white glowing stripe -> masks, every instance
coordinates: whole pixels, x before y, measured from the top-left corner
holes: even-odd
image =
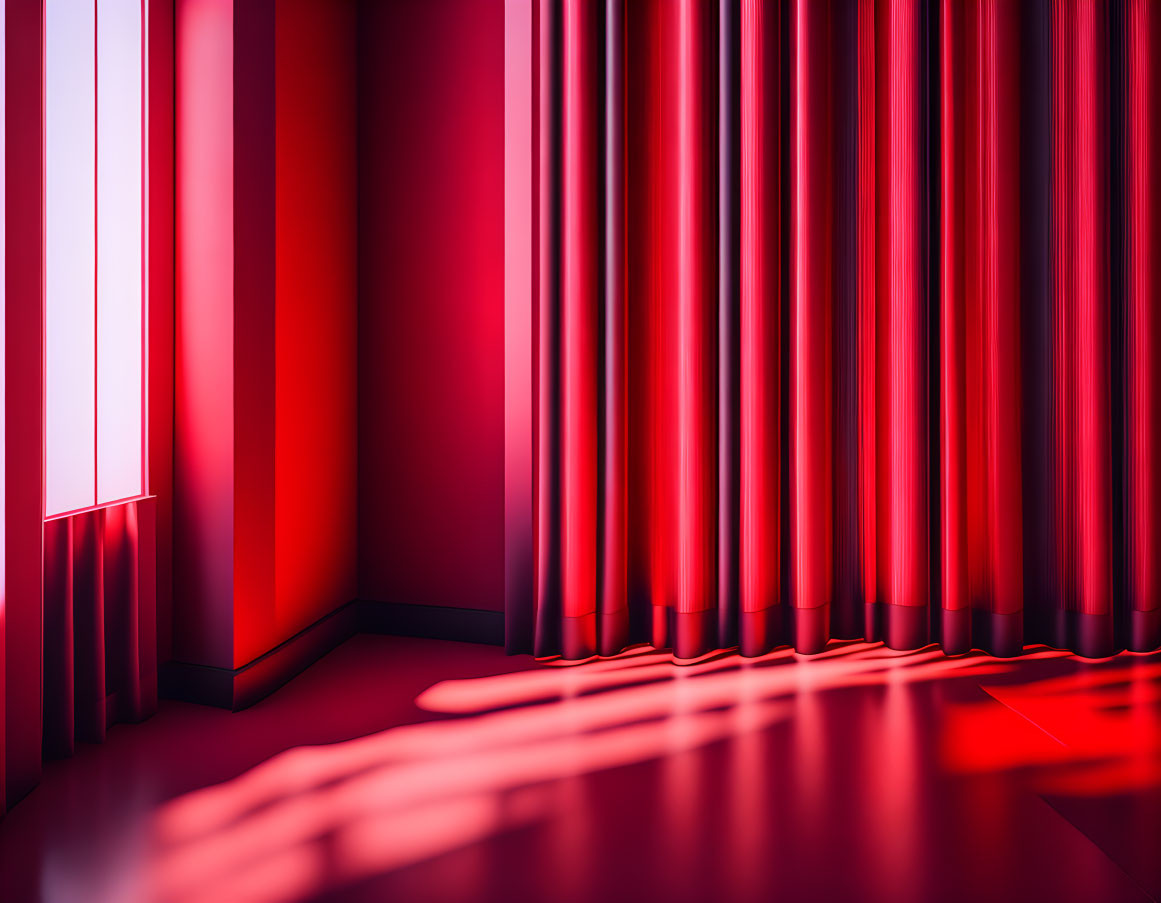
[[[142,117],[142,17],[140,0],[47,0],[45,7],[46,312],[46,513],[51,515],[140,494],[143,490]]]
[[[45,7],[46,282],[45,286],[46,497],[47,512],[55,514],[95,503],[95,201],[95,15],[92,0],[48,0]]]
[[[142,486],[142,80],[140,0],[97,0],[97,296],[96,421],[97,503],[103,503],[141,494]]]

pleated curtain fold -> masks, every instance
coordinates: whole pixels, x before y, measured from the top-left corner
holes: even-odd
[[[146,497],[45,521],[44,646],[43,757],[53,759],[73,755],[77,742],[104,742],[108,726],[121,722],[139,722],[156,712],[158,694],[156,638],[156,499]]]
[[[536,655],[581,658],[645,641],[687,659],[734,645],[751,657],[788,643],[804,653],[820,651],[831,637],[862,637],[905,650],[938,641],[949,654],[980,648],[1007,656],[1038,641],[1092,655],[1161,646],[1157,450],[1159,435],[1157,164],[1159,9],[1147,0],[922,1],[918,0],[531,0],[533,132],[533,545],[531,610],[514,610]]]

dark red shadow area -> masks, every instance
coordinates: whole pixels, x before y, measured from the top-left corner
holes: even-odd
[[[199,901],[528,900],[1149,900],[1161,892],[1156,850],[1161,824],[1161,656],[1121,656],[1094,664],[1043,648],[1004,662],[978,654],[949,660],[934,648],[903,654],[865,643],[833,643],[820,655],[805,657],[784,649],[757,660],[719,654],[683,667],[647,647],[573,666],[504,657],[496,648],[359,636],[263,704],[235,715],[171,703],[145,725],[114,729],[107,744],[51,768],[42,787],[0,826],[0,887],[27,887],[30,899],[195,903]]]

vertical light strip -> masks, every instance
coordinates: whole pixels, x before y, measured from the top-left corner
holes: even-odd
[[[697,538],[703,514],[699,504],[701,497],[697,483],[697,444],[694,437],[700,425],[694,412],[700,362],[691,351],[697,348],[694,309],[699,278],[694,233],[700,211],[695,205],[694,167],[698,130],[695,115],[697,99],[694,93],[701,87],[695,76],[693,4],[690,0],[679,0],[677,7],[677,102],[676,117],[677,215],[677,330],[676,422],[677,426],[677,520],[676,603],[679,611],[695,611],[703,604],[696,567],[698,561]]]
[[[533,0],[505,0],[505,230],[505,575],[506,647],[509,652],[531,652],[531,627],[534,610],[533,588],[535,547],[533,501],[534,385],[533,381],[534,227],[534,165]]]
[[[1078,422],[1076,435],[1065,439],[1079,444],[1078,475],[1081,611],[1086,614],[1108,615],[1112,610],[1110,444],[1108,384],[1110,378],[1108,296],[1108,183],[1107,178],[1108,88],[1107,6],[1088,3],[1076,3],[1073,15],[1076,69],[1074,85],[1077,120],[1073,137],[1075,158],[1074,258],[1077,343],[1072,351],[1077,361]]]
[[[605,0],[604,187],[603,234],[604,246],[604,393],[603,398],[604,438],[601,450],[603,497],[599,560],[601,565],[598,632],[599,652],[607,656],[621,650],[628,638],[629,621],[627,595],[628,454],[627,341],[624,175],[625,168],[624,87],[624,0]]]
[[[833,593],[833,284],[832,147],[831,26],[829,6],[807,0],[799,0],[793,6],[791,121],[792,130],[791,287],[791,455],[792,602],[798,610],[794,642],[799,652],[817,652],[827,643],[829,606]],[[818,609],[812,617],[801,613],[804,609]]]
[[[6,566],[6,434],[6,191],[6,2],[0,0],[0,622],[5,608]]]
[[[49,514],[88,506],[95,502],[95,322],[94,299],[95,273],[95,94],[93,88],[95,65],[95,11],[92,0],[48,0],[45,7],[45,160],[46,272],[45,293],[46,503]]]
[[[866,638],[873,641],[879,638],[876,611],[878,597],[877,546],[878,524],[877,501],[877,462],[876,315],[877,193],[876,129],[875,0],[859,0],[857,15],[857,209],[856,263],[857,299],[858,438],[859,474],[859,534]]]
[[[675,370],[677,470],[676,491],[676,608],[674,650],[677,658],[689,658],[706,651],[711,627],[717,632],[713,606],[716,592],[717,360],[716,198],[716,111],[711,106],[717,91],[707,92],[717,74],[715,23],[702,3],[686,0],[676,4],[676,72],[675,146],[677,211],[674,271],[676,318]]]
[[[105,502],[137,495],[142,491],[142,82],[140,0],[97,0],[97,221],[96,422],[97,502]]]
[[[562,6],[563,65],[562,116],[562,250],[561,339],[563,440],[562,445],[562,562],[563,654],[567,659],[592,655],[596,648],[598,431],[599,367],[600,230],[600,147],[599,95],[588,76],[600,58],[600,7],[580,0],[570,0]]]
[[[940,368],[941,468],[941,597],[944,610],[962,611],[968,607],[965,514],[967,503],[965,448],[966,444],[964,318],[964,170],[965,120],[962,97],[965,65],[964,10],[955,0],[943,0],[940,12],[940,63],[941,67],[940,130],[940,184],[942,193],[940,207],[940,272],[941,286],[940,307],[941,359]],[[954,637],[959,644],[967,641],[961,636]]]
[[[1161,521],[1161,482],[1159,478],[1157,445],[1161,423],[1161,386],[1158,361],[1161,320],[1157,307],[1158,285],[1156,260],[1159,182],[1156,166],[1157,90],[1155,53],[1159,48],[1158,11],[1151,0],[1133,0],[1126,9],[1126,152],[1128,253],[1126,261],[1128,362],[1127,422],[1128,426],[1127,457],[1127,594],[1132,610],[1155,611],[1161,604],[1161,572],[1155,552]],[[1131,648],[1143,650],[1155,644],[1145,635],[1144,620],[1136,616],[1139,626],[1131,639]]]
[[[762,655],[779,639],[774,616],[767,610],[781,603],[781,535],[782,305],[779,276],[781,263],[781,197],[779,172],[767,162],[778,157],[781,139],[780,10],[756,0],[743,0],[740,10],[740,218],[739,316],[740,320],[740,565],[741,648],[744,655]]]
[[[889,459],[884,464],[888,482],[884,488],[888,529],[879,535],[888,545],[879,551],[886,603],[913,606],[926,604],[929,592],[928,572],[926,458],[927,434],[924,410],[926,405],[924,303],[920,290],[924,269],[921,257],[919,177],[920,115],[917,85],[920,79],[920,6],[910,0],[898,0],[888,5],[887,120],[890,138],[886,163],[889,182],[887,235],[889,262],[886,303],[888,331],[878,349],[884,356]]]

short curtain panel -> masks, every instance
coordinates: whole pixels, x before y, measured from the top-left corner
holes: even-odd
[[[686,658],[736,645],[749,656],[786,644],[814,653],[832,637],[862,637],[909,649],[937,640],[949,654],[980,648],[1006,656],[1041,641],[1092,656],[1161,646],[1159,450],[1158,123],[1161,7],[1149,0],[922,2],[915,0],[562,0],[530,0],[533,399],[532,556],[528,604],[508,606],[513,650],[578,658],[646,641]]]

